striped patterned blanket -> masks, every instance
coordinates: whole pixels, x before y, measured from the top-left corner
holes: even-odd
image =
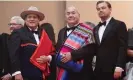
[[[56,57],[57,66],[59,67],[58,70],[57,80],[67,80],[66,77],[67,79],[66,74],[67,76],[67,70],[70,70],[74,72],[80,72],[83,66],[83,62],[84,62],[83,60],[77,61],[70,61],[66,63],[61,62],[61,56],[63,52],[71,52],[73,50],[78,50],[79,48],[83,48],[82,47],[87,45],[88,44],[94,43],[93,31],[91,27],[82,23],[80,23],[75,29],[74,31],[70,33],[68,37],[65,41],[60,50],[58,54],[57,52],[57,59]]]

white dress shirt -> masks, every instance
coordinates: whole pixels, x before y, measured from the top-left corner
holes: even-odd
[[[67,32],[67,37],[72,31],[74,30],[70,30],[68,31]],[[71,28],[70,27],[67,23],[67,28]],[[80,25],[79,24],[79,23],[75,25],[74,26]]]
[[[108,24],[112,17],[108,18],[106,21],[106,25],[104,25],[100,26],[98,33],[100,42],[101,43],[104,32]],[[102,22],[102,21],[101,20],[101,22]]]

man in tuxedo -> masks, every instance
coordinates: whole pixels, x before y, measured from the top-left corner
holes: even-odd
[[[95,72],[95,80],[117,80],[121,79],[125,68],[126,59],[127,47],[127,31],[125,23],[121,21],[114,19],[111,15],[112,8],[110,3],[106,1],[98,1],[96,5],[96,8],[99,16],[101,20],[101,22],[96,26],[94,31],[95,39],[97,45],[96,58],[96,64],[94,72]]]
[[[10,34],[6,33],[2,33],[0,36],[0,80],[11,80],[11,64],[9,56],[8,45],[8,41],[10,37]],[[10,30],[11,33],[13,30],[21,28],[24,24],[24,20],[19,16],[13,16],[11,19],[9,25],[8,23]]]
[[[35,52],[38,47],[39,43],[41,43],[40,41],[40,37],[41,39],[45,39],[41,37],[44,37],[46,38],[46,34],[45,37],[43,34],[44,30],[43,29],[39,27],[39,22],[43,20],[45,16],[44,15],[43,13],[38,10],[38,8],[32,6],[27,9],[29,10],[26,10],[21,13],[21,17],[24,19],[25,23],[24,27],[21,28],[17,30],[14,30],[11,35],[9,43],[9,49],[11,61],[12,69],[12,76],[14,76],[15,80],[41,80],[46,79],[46,77],[48,76],[44,75],[43,71],[39,68],[38,69],[38,65],[47,63],[46,64],[46,65],[50,64],[51,60],[52,60],[52,56],[50,54],[46,56],[44,55],[39,55],[41,56],[35,59],[37,60],[33,60],[37,63],[35,64],[32,63],[34,62],[31,62],[33,54],[34,53],[39,54],[37,53]],[[43,42],[42,44],[44,44]],[[38,53],[40,54],[42,53]]]
[[[80,19],[80,15],[78,11],[74,6],[71,6],[67,8],[65,13],[67,25],[59,31],[57,43],[56,47],[57,51],[57,53],[60,53],[61,51],[62,56],[61,61],[64,63],[66,63],[72,60],[75,61],[81,60],[82,59],[84,60],[83,67],[81,70],[82,71],[76,72],[72,71],[68,69],[63,68],[64,69],[68,72],[68,74],[66,78],[67,79],[64,79],[64,74],[63,77],[61,79],[62,80],[92,80],[93,76],[92,63],[91,65],[94,51],[94,38],[91,34],[90,37],[90,39],[92,43],[76,50],[73,50],[69,52],[63,52],[62,54],[61,50],[66,41],[70,35],[72,35],[74,30],[78,28],[76,27],[83,26],[79,23]],[[57,76],[57,80],[60,80],[61,75],[61,74],[58,73]],[[63,67],[57,66],[59,67],[59,71],[56,72],[58,72],[62,70],[62,68]],[[92,30],[93,29],[88,30],[93,33]],[[71,44],[73,45],[75,44],[71,43],[70,46]],[[89,28],[91,28],[90,26]],[[76,39],[75,40],[76,42]]]

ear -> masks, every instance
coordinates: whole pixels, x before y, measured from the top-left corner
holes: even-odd
[[[112,11],[112,8],[110,8],[110,11]]]

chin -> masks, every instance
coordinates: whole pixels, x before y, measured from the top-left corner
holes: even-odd
[[[30,25],[31,27],[35,27],[37,25]]]
[[[74,21],[71,21],[67,23],[71,24],[74,24],[76,22]]]
[[[100,18],[105,18],[105,16],[100,16]]]

